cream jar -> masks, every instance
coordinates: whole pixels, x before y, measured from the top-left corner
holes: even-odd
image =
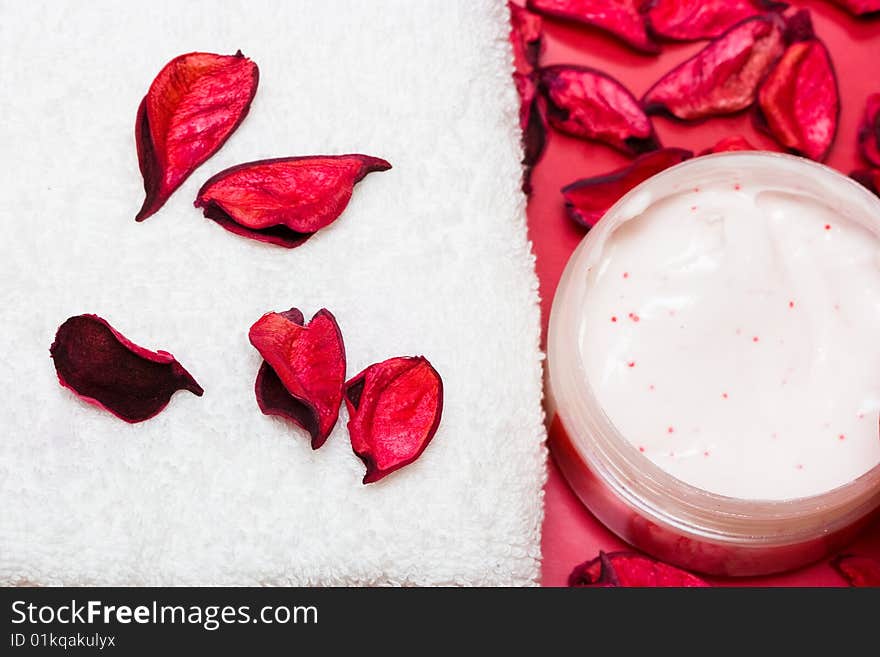
[[[880,200],[840,173],[804,159],[772,153],[736,152],[692,159],[655,176],[627,193],[588,234],[570,258],[554,299],[548,335],[548,410],[551,418],[550,443],[554,458],[580,498],[602,522],[627,541],[667,562],[718,575],[753,575],[789,569],[820,558],[844,545],[877,513],[880,496]]]

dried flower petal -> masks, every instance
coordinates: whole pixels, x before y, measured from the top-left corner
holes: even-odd
[[[866,160],[874,166],[880,167],[880,93],[875,93],[867,98],[864,117],[859,128],[858,137],[861,154]]]
[[[851,14],[855,16],[864,16],[880,12],[880,0],[830,0],[845,9]]]
[[[880,560],[869,557],[845,554],[837,557],[831,561],[831,565],[854,587],[880,587]]]
[[[665,112],[681,120],[694,120],[741,111],[753,104],[759,85],[784,50],[783,32],[780,18],[772,15],[748,19],[736,25],[712,42],[705,48],[662,77],[643,97],[642,102],[648,113]]]
[[[281,313],[269,312],[262,317],[250,328],[249,339],[265,360],[258,374],[255,389],[258,404],[266,415],[281,415],[291,420],[310,434],[312,448],[317,449],[323,445],[336,423],[342,399],[346,365],[343,340],[334,316],[326,309],[319,310],[308,324],[304,324],[304,317],[297,308]]]
[[[542,20],[539,16],[512,2],[507,2],[511,17],[511,26],[510,39],[513,47],[515,72],[520,73],[528,73],[538,65],[542,47]]]
[[[853,171],[849,176],[877,195],[880,196],[880,168],[875,169],[864,169]]]
[[[441,377],[426,358],[420,357],[396,357],[370,366],[346,383],[345,399],[350,418],[348,425],[353,450],[366,466],[367,470],[363,480],[364,484],[374,482],[416,460],[421,454],[435,435],[441,418],[443,402],[443,387]]]
[[[716,153],[736,151],[745,151],[758,150],[742,136],[732,136],[721,139],[713,146],[701,152],[700,155],[706,155]]]
[[[522,162],[524,167],[522,190],[528,195],[531,191],[531,171],[541,158],[544,152],[547,141],[546,116],[542,97],[537,94],[537,88],[533,76],[514,72],[514,78],[521,102],[520,111],[520,125],[522,132],[522,140],[524,157]]]
[[[655,150],[659,145],[652,123],[629,90],[619,82],[604,73],[586,67],[557,65],[538,70],[539,88],[547,99],[549,121],[556,129],[574,136],[604,142],[630,155]]]
[[[139,164],[144,181],[146,198],[135,219],[140,222],[158,211],[171,195],[193,171],[215,153],[225,142],[246,116],[257,88],[259,74],[257,66],[238,51],[235,55],[227,56],[205,53],[192,53],[179,56],[168,63],[156,77],[138,109],[135,132]]]
[[[349,155],[294,157],[263,160],[238,165],[220,172],[209,179],[199,191],[195,206],[204,209],[204,215],[233,233],[290,248],[300,245],[313,234],[337,219],[350,201],[354,185],[371,172],[388,170],[392,166],[382,159],[358,154]]]
[[[769,11],[781,11],[788,7],[787,3],[768,0],[649,0],[644,9],[649,29],[654,35],[675,41],[690,41],[717,37],[742,20],[762,14]]]
[[[598,28],[611,34],[637,50],[646,53],[653,54],[659,52],[659,46],[649,33],[640,10],[643,0],[528,0],[527,5],[528,9],[546,16]]]
[[[589,229],[597,223],[612,205],[628,191],[657,173],[692,157],[692,151],[676,148],[664,148],[641,156],[626,166],[601,176],[586,178],[573,182],[562,189],[566,204],[566,209],[570,218]]]
[[[623,552],[607,553],[600,551],[599,556],[576,567],[569,577],[569,587],[707,587],[711,585],[702,579],[685,571],[633,552]]]
[[[118,332],[105,320],[96,315],[85,314],[68,318],[58,329],[50,351],[60,384],[71,390],[83,400],[106,410],[129,423],[137,423],[153,417],[166,407],[172,395],[179,390],[187,390],[200,397],[204,391],[195,380],[170,353],[161,350],[154,352],[134,344]]]
[[[759,88],[757,117],[759,126],[766,129],[780,144],[792,152],[819,161],[825,158],[837,132],[840,104],[836,78],[829,54],[824,44],[813,36],[808,11],[802,10],[790,19],[787,34],[791,43],[776,66]]]

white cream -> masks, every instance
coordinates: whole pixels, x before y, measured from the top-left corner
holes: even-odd
[[[591,262],[580,330],[581,363],[599,404],[622,435],[661,468],[685,482],[719,494],[748,499],[784,499],[822,493],[852,480],[880,463],[880,239],[865,226],[880,220],[846,215],[828,189],[804,179],[768,180],[757,172],[713,179],[696,187],[672,189],[663,195],[643,193],[630,200],[632,218],[605,232]]]

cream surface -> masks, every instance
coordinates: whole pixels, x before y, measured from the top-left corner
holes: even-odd
[[[880,240],[866,228],[816,198],[784,190],[785,186],[733,180],[681,190],[655,202],[608,234],[590,270],[579,342],[583,365],[599,403],[623,436],[661,468],[692,485],[723,495],[752,499],[783,499],[822,493],[852,480],[880,463]]]

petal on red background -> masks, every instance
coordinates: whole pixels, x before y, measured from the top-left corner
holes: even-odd
[[[615,203],[627,192],[657,173],[691,158],[694,154],[689,150],[674,148],[665,148],[640,156],[629,165],[602,175],[578,180],[564,187],[562,193],[565,199],[567,212],[574,221],[587,228],[594,226],[611,207]]]
[[[758,110],[756,114],[758,125],[765,128],[779,144],[793,153],[821,161],[827,156],[836,135],[839,121],[840,101],[836,76],[827,47],[814,35],[809,12],[802,10],[789,19],[786,35],[791,42],[779,61],[761,85],[758,95]]]
[[[135,220],[142,221],[156,212],[193,171],[215,153],[226,141],[247,115],[258,85],[259,74],[257,66],[240,52],[227,56],[205,53],[191,53],[175,58],[164,67],[153,81],[138,110],[135,135],[139,164],[143,178],[146,197]]]
[[[698,40],[717,37],[740,21],[771,11],[782,11],[788,6],[786,3],[769,0],[649,0],[644,8],[649,28],[654,35],[670,40],[687,41]]]
[[[634,552],[626,551],[607,553],[600,551],[599,556],[575,567],[569,578],[569,586],[574,587],[706,587],[711,586],[708,582],[686,571]]]
[[[640,52],[652,54],[659,52],[659,46],[648,31],[644,17],[640,10],[643,0],[616,0],[612,3],[607,0],[528,0],[527,7],[531,10],[549,17],[597,28],[606,31]]]
[[[548,118],[553,127],[572,136],[603,142],[625,153],[632,155],[654,150],[660,146],[652,123],[630,91],[618,81],[603,72],[587,67],[558,65],[543,68],[538,71],[539,88],[547,101]]]

